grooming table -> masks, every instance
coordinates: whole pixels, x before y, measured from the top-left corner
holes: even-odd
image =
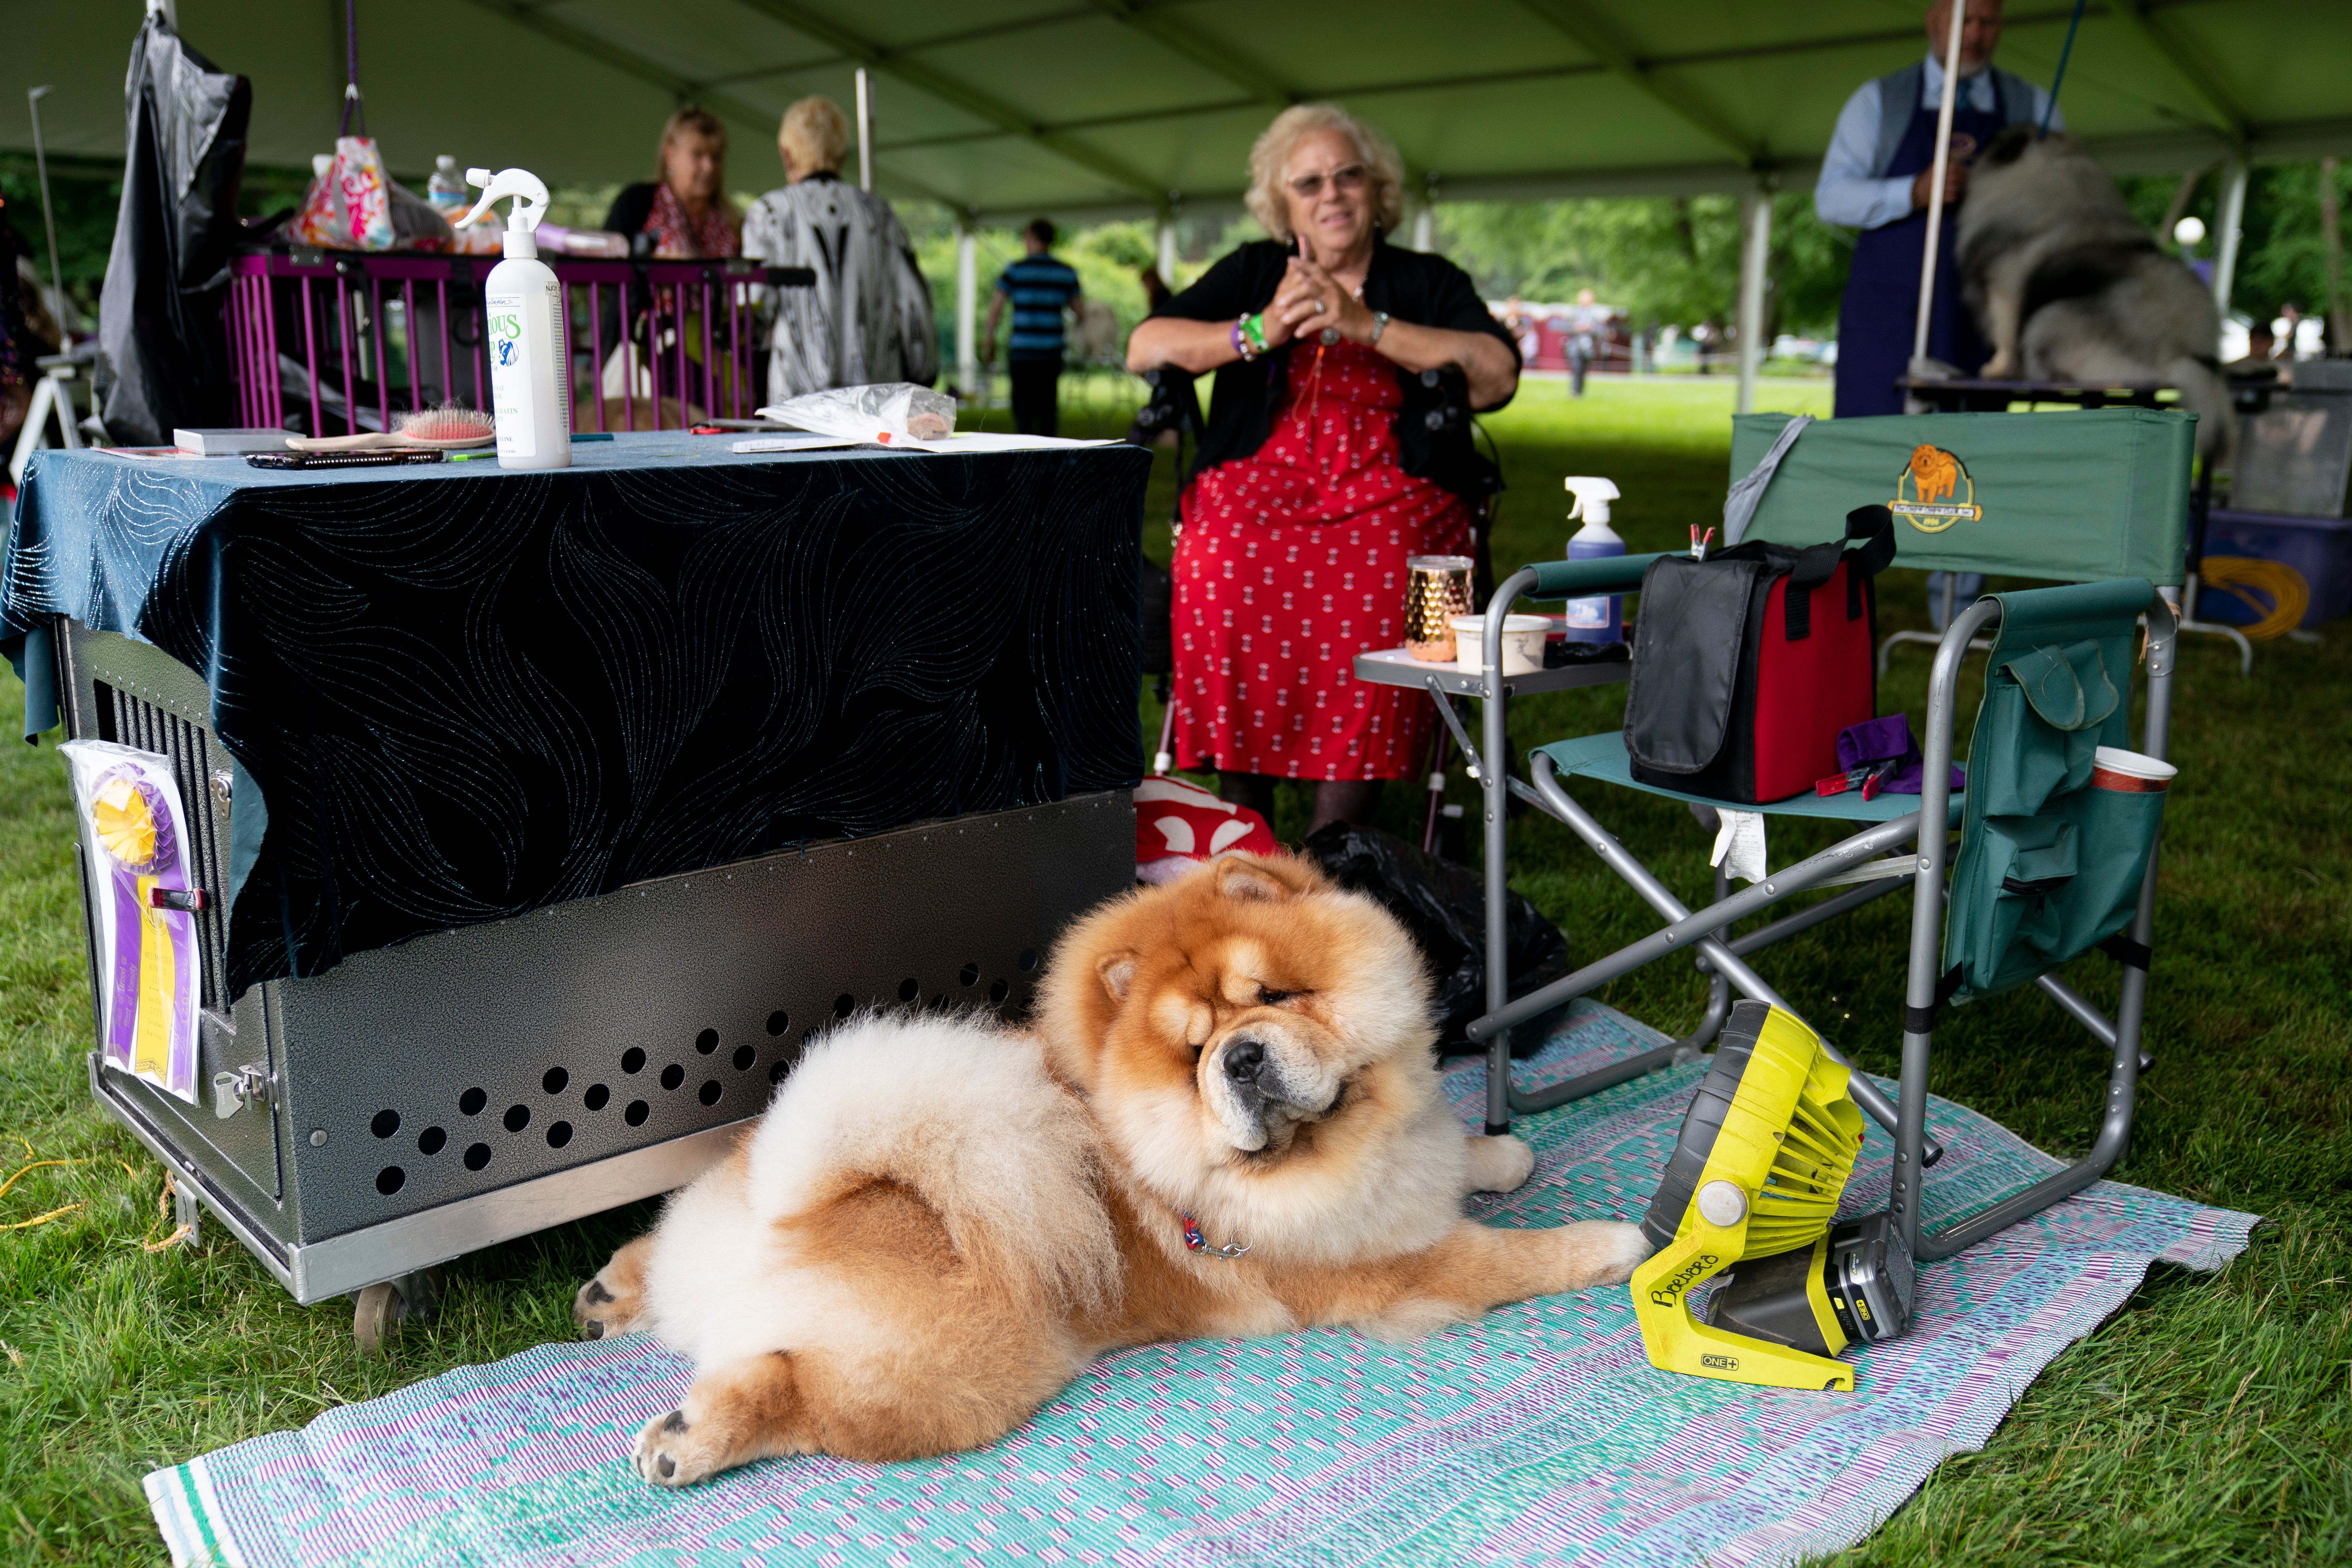
[[[27,680],[28,731],[47,728],[51,690],[71,737],[116,741],[171,758],[202,889],[199,1106],[90,1058],[94,1094],[175,1173],[188,1220],[200,1202],[304,1303],[373,1286],[375,1309],[430,1310],[430,1265],[683,1184],[725,1150],[813,1033],[865,1007],[974,1005],[1018,1015],[1058,928],[1131,881],[1139,512],[1150,457],[1129,447],[965,456],[857,451],[738,457],[724,440],[666,433],[579,447],[570,471],[507,475],[490,462],[284,474],[229,460],[38,453],[10,536],[0,620]]]

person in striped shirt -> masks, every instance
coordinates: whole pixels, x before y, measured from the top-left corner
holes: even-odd
[[[1023,231],[1027,255],[1005,268],[998,280],[986,321],[981,357],[984,365],[993,363],[996,331],[1008,300],[1013,308],[1012,330],[1007,344],[1013,417],[1021,434],[1055,436],[1058,427],[1058,383],[1064,363],[1066,312],[1080,303],[1080,282],[1074,269],[1050,253],[1057,233],[1051,220],[1039,216]]]

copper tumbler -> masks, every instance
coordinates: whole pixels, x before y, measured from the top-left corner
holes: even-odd
[[[1453,616],[1472,613],[1472,578],[1475,563],[1471,557],[1454,555],[1419,555],[1408,557],[1409,580],[1405,620],[1406,648],[1418,661],[1448,662],[1456,658],[1455,638],[1450,624]]]

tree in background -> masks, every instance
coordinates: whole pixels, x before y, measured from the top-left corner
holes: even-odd
[[[2256,164],[2249,176],[2239,261],[2232,285],[2231,309],[2259,324],[2267,324],[2290,302],[2315,317],[2326,308],[2327,293],[2319,163]],[[2221,169],[2218,163],[2184,177],[2191,183],[2189,200],[2179,202],[2182,176],[2128,176],[2118,181],[2137,216],[2153,229],[2170,227],[2166,216],[2196,216],[2206,225],[2208,236],[2198,255],[2210,260],[2217,250]],[[2334,174],[2338,216],[2352,206],[2352,168],[2338,167]],[[2172,238],[2167,231],[2157,237],[2169,247]]]
[[[1637,334],[1664,325],[1726,327],[1735,315],[1739,249],[1739,201],[1731,195],[1668,198],[1597,198],[1573,201],[1444,203],[1437,209],[1441,249],[1472,274],[1487,298],[1500,299],[1515,293],[1529,300],[1564,300],[1584,287],[1624,311]],[[1782,331],[1832,333],[1852,251],[1852,237],[1823,225],[1813,216],[1810,191],[1775,196],[1764,333],[1767,342]]]

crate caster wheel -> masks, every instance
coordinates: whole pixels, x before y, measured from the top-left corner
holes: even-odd
[[[385,1353],[387,1342],[404,1323],[430,1321],[437,1313],[441,1272],[436,1268],[372,1285],[356,1293],[353,1326],[355,1346],[362,1356],[373,1360]]]

